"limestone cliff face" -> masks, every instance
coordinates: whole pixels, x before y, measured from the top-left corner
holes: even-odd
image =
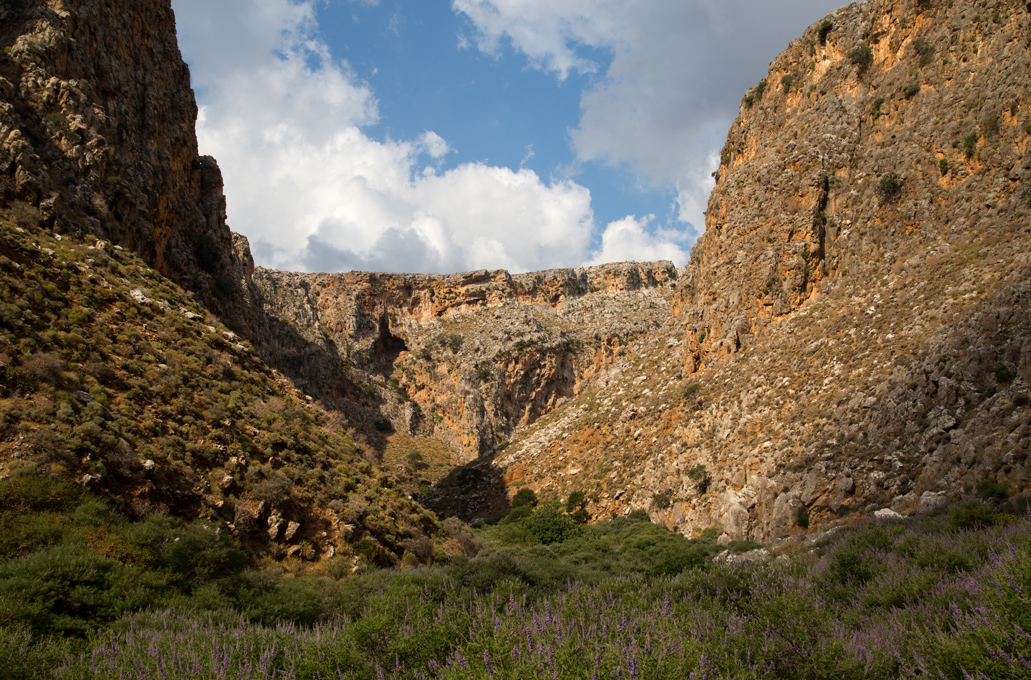
[[[774,539],[847,520],[846,515],[889,507],[906,513],[970,493],[985,478],[997,479],[1013,493],[1031,490],[1031,413],[1028,391],[1031,375],[1031,20],[1027,2],[873,0],[845,7],[809,29],[772,63],[767,79],[747,93],[727,141],[708,208],[706,230],[681,275],[668,327],[629,346],[619,374],[523,431],[492,460],[476,462],[465,475],[482,485],[481,502],[449,505],[470,515],[487,516],[522,484],[559,499],[576,490],[587,492],[594,518],[646,508],[654,519],[690,532],[717,525],[733,538]]]
[[[393,429],[439,439],[467,461],[493,449],[519,426],[525,426],[577,394],[607,369],[628,339],[655,333],[667,311],[678,273],[671,262],[640,265],[631,263],[513,275],[505,271],[482,271],[446,276],[398,275],[357,272],[342,274],[298,274],[259,269],[252,273],[255,307],[261,310],[256,340],[261,352],[306,391],[349,415],[352,424],[371,433]]]
[[[910,254],[948,242],[965,232],[995,230],[1017,211],[1031,164],[1027,151],[1028,142],[1031,23],[1025,2],[872,1],[843,8],[807,31],[772,63],[768,77],[747,94],[726,142],[706,218],[706,232],[695,247],[679,303],[695,333],[705,332],[705,340],[694,347],[698,362],[714,352],[734,352],[764,328],[819,297],[823,284],[875,266],[894,267]]]
[[[199,157],[194,129],[197,113],[188,70],[177,47],[174,18],[168,0],[18,0],[0,5],[0,206],[11,216],[62,232],[95,234],[137,252],[162,273],[201,293],[209,306],[229,310],[235,303],[231,234],[226,226],[221,174],[214,159]]]

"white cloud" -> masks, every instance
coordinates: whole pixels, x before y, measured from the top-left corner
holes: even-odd
[[[586,260],[594,224],[589,190],[570,181],[547,182],[531,171],[467,164],[442,173],[421,161],[439,162],[451,151],[448,142],[429,129],[415,140],[374,140],[361,129],[377,119],[377,104],[369,87],[357,79],[344,62],[333,62],[317,34],[312,3],[283,0],[174,0],[183,50],[193,66],[201,107],[197,133],[202,152],[217,157],[225,178],[230,226],[248,236],[258,264],[288,269],[317,270],[371,269],[375,270],[441,272],[503,267],[516,271],[574,265]]]
[[[572,135],[579,160],[629,166],[652,185],[674,185],[679,193],[680,219],[702,227],[702,210],[712,185],[710,172],[716,168],[710,156],[721,147],[743,93],[763,76],[766,64],[808,25],[838,7],[842,0],[652,0],[643,3],[619,0],[452,0],[453,9],[468,16],[477,30],[472,40],[484,51],[497,54],[506,42],[526,56],[532,65],[564,79],[572,72],[596,72],[604,67],[591,57],[595,50],[604,50],[612,57],[602,77],[582,95],[582,119]]]
[[[435,132],[431,131],[426,131],[420,138],[420,147],[434,159],[440,159],[447,155],[451,150],[447,142]]]
[[[616,261],[627,261],[650,262],[660,260],[670,260],[680,267],[686,260],[688,255],[686,242],[687,238],[684,232],[664,229],[649,231],[649,224],[654,220],[654,216],[650,215],[642,219],[632,216],[610,223],[603,232],[601,248],[593,254],[589,264],[599,264]]]

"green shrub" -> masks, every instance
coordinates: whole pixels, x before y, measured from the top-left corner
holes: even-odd
[[[943,176],[947,175],[949,171],[949,164],[947,158],[942,158],[939,162],[939,166],[940,174]]]
[[[972,132],[965,137],[962,142],[965,154],[968,158],[972,158],[976,150],[980,137],[979,133],[975,132]]]
[[[542,544],[547,545],[563,541],[572,536],[580,530],[580,526],[569,516],[561,512],[556,508],[550,505],[545,505],[535,510],[533,514],[523,520],[523,524]]]
[[[896,202],[901,196],[904,183],[901,177],[894,171],[883,176],[878,183],[876,191],[883,204],[890,204]]]
[[[873,64],[874,58],[873,52],[870,46],[865,43],[850,51],[847,56],[851,63],[856,66],[857,70],[860,75],[864,74],[869,68]]]
[[[872,102],[871,107],[869,112],[874,122],[876,122],[881,114],[881,109],[885,101],[884,98],[879,97]]]
[[[513,507],[508,513],[504,515],[499,522],[499,524],[504,525],[513,523],[525,518],[532,514],[533,510],[532,506],[528,504]]]
[[[793,73],[783,76],[781,80],[781,84],[783,92],[785,95],[789,94],[792,88],[799,79],[798,71]]]
[[[658,510],[664,510],[669,508],[671,504],[671,497],[669,492],[663,491],[654,493],[651,499],[651,503],[652,507]]]
[[[921,85],[917,83],[913,83],[908,85],[904,89],[903,94],[906,99],[912,99],[919,93],[921,89]]]
[[[801,506],[798,510],[796,518],[796,525],[799,527],[804,529],[809,527],[810,522],[810,518],[808,510],[805,506]]]
[[[993,374],[996,380],[1000,384],[1010,384],[1017,376],[1016,372],[1003,363],[997,363],[993,369]]]
[[[68,119],[62,112],[56,112],[44,116],[43,121],[47,128],[53,133],[68,133],[70,130],[70,124]]]
[[[982,131],[985,139],[992,139],[997,136],[998,136],[1001,130],[1001,121],[999,115],[996,113],[990,113],[985,119],[982,124]]]
[[[747,93],[743,100],[744,103],[750,108],[756,103],[762,100],[767,87],[767,80],[763,79]]]
[[[1009,495],[1008,491],[1005,486],[994,479],[990,478],[985,478],[977,483],[975,487],[975,492],[978,498],[988,501],[1004,501],[1008,499]]]
[[[568,497],[566,503],[566,509],[567,513],[572,513],[580,509],[583,505],[586,497],[582,491],[573,491]]]
[[[535,507],[538,503],[538,499],[534,491],[530,488],[524,487],[515,494],[511,502],[512,509],[523,506]]]
[[[694,481],[699,494],[705,494],[711,482],[711,478],[704,464],[699,464],[687,471],[688,477]]]
[[[914,50],[919,59],[919,65],[923,67],[929,64],[934,58],[936,49],[933,44],[929,41],[922,38],[918,38],[913,41]]]
[[[828,35],[833,29],[833,24],[829,19],[825,19],[819,26],[817,32],[819,43],[822,45],[826,45]]]

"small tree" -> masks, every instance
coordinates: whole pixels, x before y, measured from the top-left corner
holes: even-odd
[[[975,152],[980,136],[977,132],[972,132],[965,137],[962,142],[965,154],[968,158],[972,158]]]
[[[861,75],[865,73],[873,63],[874,59],[873,50],[865,43],[850,51],[847,55],[848,59],[857,67],[857,71]]]
[[[511,502],[512,509],[523,506],[533,507],[538,504],[538,499],[534,491],[531,489],[524,487],[516,493]]]
[[[583,505],[586,497],[582,491],[574,491],[568,496],[566,504],[566,509],[567,513],[573,513],[580,509]]]
[[[882,203],[890,204],[896,202],[901,195],[903,187],[903,180],[897,173],[891,172],[881,178],[877,187],[877,193]]]
[[[825,19],[820,25],[817,32],[820,45],[826,45],[827,37],[833,28],[833,23],[829,19]]]

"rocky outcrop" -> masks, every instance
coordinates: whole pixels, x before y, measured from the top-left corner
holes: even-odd
[[[508,438],[516,427],[530,424],[562,402],[575,397],[604,372],[629,338],[653,334],[666,314],[678,274],[671,262],[648,264],[627,263],[516,275],[503,271],[479,271],[447,276],[401,275],[354,272],[343,274],[293,274],[257,268],[252,275],[255,306],[263,320],[254,324],[259,351],[309,393],[349,416],[351,424],[369,433],[375,444],[376,433],[393,429],[439,439],[467,460],[489,451]]]
[[[140,254],[159,271],[202,295],[207,305],[224,313],[239,313],[239,291],[232,275],[234,254],[230,231],[226,226],[221,174],[214,159],[198,156],[195,126],[197,111],[188,70],[177,49],[174,17],[168,0],[17,0],[0,6],[0,205],[9,216],[62,233],[94,234]]]

